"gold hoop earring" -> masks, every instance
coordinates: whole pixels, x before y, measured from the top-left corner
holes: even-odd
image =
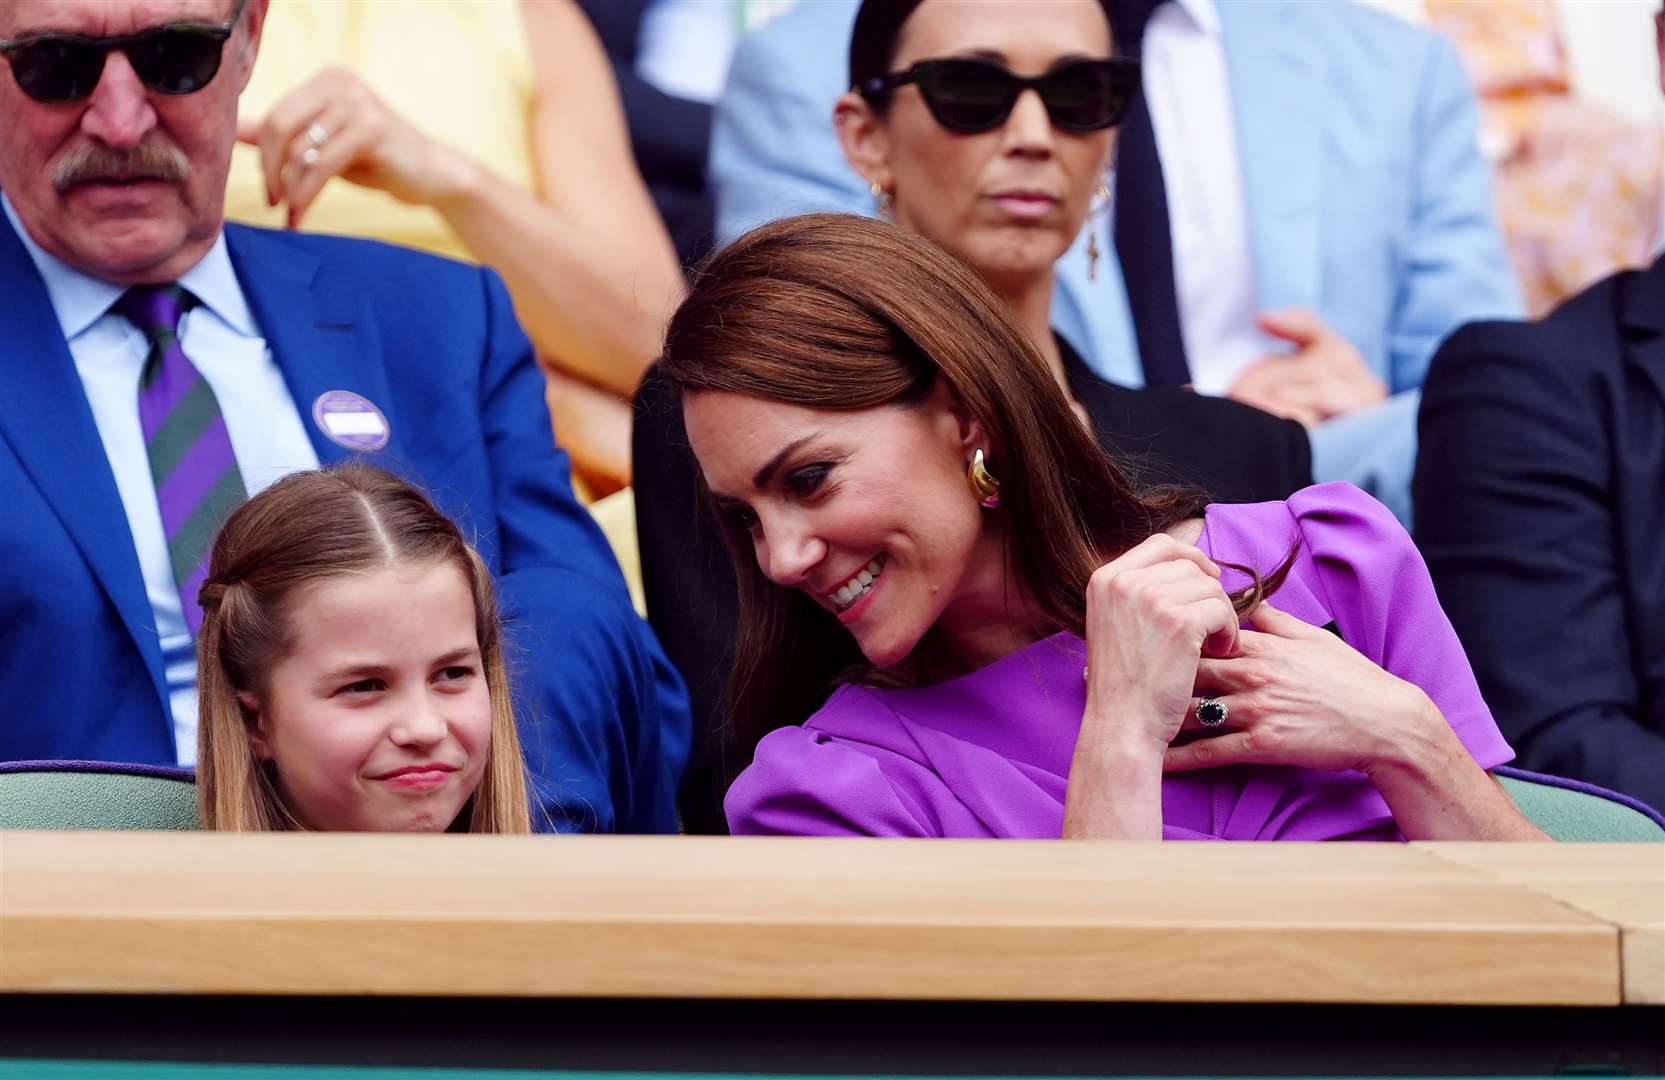
[[[1087,254],[1087,276],[1089,281],[1096,281],[1097,271],[1101,255],[1098,237],[1098,220],[1109,204],[1110,192],[1107,184],[1101,179],[1094,192],[1094,204],[1089,212],[1087,224],[1088,233]]]
[[[878,216],[887,221],[894,220],[894,196],[876,181],[872,181],[870,185],[870,192],[875,201]]]
[[[980,505],[988,510],[1000,505],[1000,482],[986,469],[984,451],[979,447],[974,452],[967,468],[967,477],[968,485]]]

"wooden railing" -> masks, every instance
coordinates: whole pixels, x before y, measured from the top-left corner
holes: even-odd
[[[0,993],[544,996],[1519,1004],[1665,1003],[1665,845],[1136,844],[699,838],[0,833]]]

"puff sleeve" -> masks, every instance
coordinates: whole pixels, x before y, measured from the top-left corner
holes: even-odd
[[[1473,671],[1452,625],[1439,604],[1428,569],[1408,533],[1386,507],[1348,483],[1330,483],[1302,490],[1286,501],[1302,545],[1301,562],[1309,561],[1313,589],[1327,608],[1344,640],[1389,672],[1420,687],[1434,702],[1476,761],[1487,770],[1514,758],[1479,690]]]

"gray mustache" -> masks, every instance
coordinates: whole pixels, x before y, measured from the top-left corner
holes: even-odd
[[[184,181],[190,174],[190,161],[180,149],[161,139],[149,139],[130,150],[117,150],[96,142],[82,145],[61,159],[53,169],[52,182],[55,190],[61,193],[76,185],[91,181],[118,179],[150,179],[176,183]]]

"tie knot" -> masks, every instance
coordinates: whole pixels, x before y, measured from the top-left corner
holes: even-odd
[[[153,342],[164,335],[177,336],[179,324],[184,313],[198,305],[199,301],[191,292],[176,284],[149,286],[135,286],[124,293],[114,307]]]

